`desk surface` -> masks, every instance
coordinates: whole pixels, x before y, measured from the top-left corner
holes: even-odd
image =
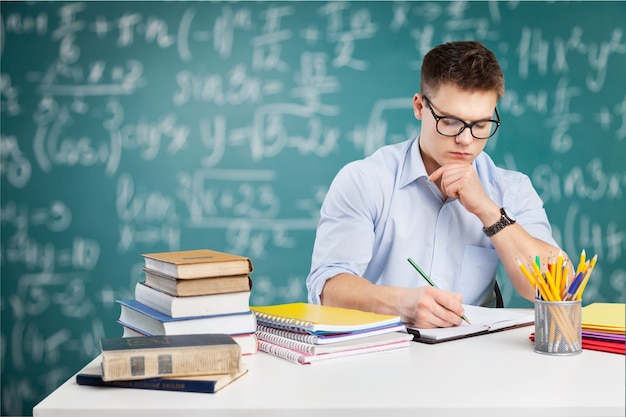
[[[407,350],[359,358],[355,357],[302,366],[262,353],[243,358],[250,372],[216,394],[207,394],[80,386],[71,378],[34,408],[34,417],[125,417],[190,417],[211,415],[228,416],[360,416],[479,416],[569,416],[625,416],[625,356],[586,350],[575,356],[554,357],[535,353],[528,338],[532,327],[518,329],[434,345],[414,343]]]

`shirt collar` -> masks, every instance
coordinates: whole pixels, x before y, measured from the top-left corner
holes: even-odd
[[[419,148],[419,136],[410,143],[407,151],[400,179],[399,187],[402,188],[407,185],[422,177],[427,177],[427,173],[424,164]]]
[[[421,178],[426,178],[428,177],[419,147],[419,136],[410,143],[405,157],[405,161],[402,170],[399,187],[401,188]],[[477,169],[476,161],[475,159],[471,164]]]

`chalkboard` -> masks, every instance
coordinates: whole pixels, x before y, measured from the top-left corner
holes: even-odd
[[[626,172],[623,161],[626,154],[626,2],[350,2],[109,2],[59,3],[3,2],[1,36],[1,132],[2,414],[30,414],[34,405],[98,353],[99,338],[121,335],[115,299],[132,297],[134,284],[142,278],[142,253],[184,249],[208,248],[248,255],[254,263],[252,304],[303,300],[319,208],[332,177],[346,162],[364,157],[381,146],[415,137],[419,126],[411,111],[411,96],[419,90],[420,59],[432,46],[448,40],[478,39],[495,52],[505,71],[507,93],[498,106],[503,125],[486,149],[500,166],[527,172],[544,201],[558,241],[575,260],[582,249],[600,257],[584,301],[624,302],[626,275]],[[499,276],[507,307],[531,305],[514,294],[505,276]]]

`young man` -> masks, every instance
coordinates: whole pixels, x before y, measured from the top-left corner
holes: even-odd
[[[462,304],[493,306],[496,267],[501,260],[517,293],[531,301],[536,293],[518,268],[517,260],[527,261],[538,255],[544,259],[559,254],[542,202],[526,175],[497,167],[483,149],[500,124],[496,105],[504,93],[504,77],[494,54],[478,42],[461,41],[438,45],[424,57],[421,74],[421,92],[413,95],[414,116],[422,122],[419,138],[383,147],[365,159],[347,164],[334,178],[322,207],[307,285],[310,302],[398,315],[407,323],[417,327],[446,327],[460,324],[464,310]],[[439,288],[431,287],[408,262],[409,257],[432,278]]]

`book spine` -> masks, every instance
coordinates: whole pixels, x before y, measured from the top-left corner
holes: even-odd
[[[280,358],[288,360],[295,363],[302,364],[303,354],[296,352],[282,346],[276,345],[272,343],[263,340],[259,340],[259,350]]]
[[[274,334],[262,331],[257,331],[257,335],[259,340],[265,341],[277,345],[309,354],[314,354],[314,345],[307,343],[295,340],[289,338]]]
[[[241,351],[238,344],[223,346],[217,346],[213,345],[200,347],[170,349],[166,348],[126,351],[102,351],[102,372],[104,381],[127,380],[143,379],[157,377],[168,377],[204,375],[231,373],[239,370]]]
[[[313,323],[307,321],[297,320],[290,318],[274,316],[269,314],[255,311],[254,312],[257,318],[257,323],[267,326],[272,327],[283,329],[290,331],[303,332],[308,332],[313,330]]]
[[[306,333],[298,333],[286,330],[258,324],[257,327],[257,331],[262,331],[266,333],[274,334],[282,337],[291,339],[305,343],[311,344],[315,344],[317,340],[317,336]]]
[[[212,393],[216,392],[216,381],[211,380],[203,381],[196,380],[192,381],[156,378],[140,380],[104,381],[97,375],[93,375],[77,374],[76,381],[78,385],[100,386],[109,387],[129,388],[174,391],[194,392],[205,393]]]

